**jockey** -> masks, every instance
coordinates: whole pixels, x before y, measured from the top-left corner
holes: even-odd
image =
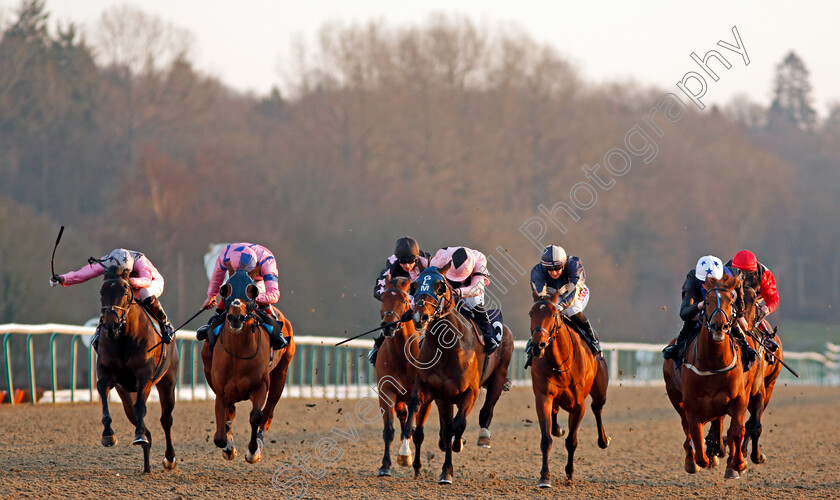
[[[503,332],[494,328],[490,321],[484,302],[485,288],[489,283],[487,267],[487,259],[483,253],[464,247],[447,247],[437,251],[430,263],[433,267],[440,268],[452,263],[445,275],[446,280],[453,289],[455,296],[461,299],[458,306],[463,311],[469,311],[482,333],[485,345],[485,352],[490,355],[499,347]]]
[[[261,321],[269,327],[272,349],[283,349],[289,345],[282,333],[283,323],[275,318],[270,306],[278,301],[280,294],[278,284],[278,272],[273,254],[266,248],[260,245],[244,242],[227,245],[217,259],[207,292],[207,298],[202,309],[216,306],[218,294],[226,274],[232,275],[236,270],[245,269],[254,281],[260,293],[256,298],[257,307],[255,311]],[[200,327],[196,333],[197,340],[209,340],[212,348],[215,343],[216,328],[224,322],[224,304],[222,300],[216,310],[217,314],[210,319],[207,325]]]
[[[589,290],[585,283],[585,273],[584,268],[579,258],[575,256],[568,256],[562,247],[555,245],[549,245],[543,251],[540,262],[531,269],[531,285],[541,296],[547,287],[553,288],[559,291],[558,310],[565,316],[571,320],[580,331],[582,337],[595,356],[599,355],[602,351],[598,337],[583,312],[590,298]]]
[[[762,333],[766,339],[764,343],[768,349],[774,352],[778,349],[778,345],[772,338],[775,334],[765,319],[778,307],[780,301],[775,278],[773,274],[766,266],[759,262],[753,252],[746,250],[741,250],[726,264],[735,270],[742,278],[745,286],[753,288],[763,300],[759,310],[760,320],[756,326]]]
[[[700,317],[703,313],[704,301],[707,292],[703,286],[704,281],[709,277],[719,280],[723,277],[724,273],[730,276],[734,276],[736,272],[722,264],[720,259],[711,255],[706,255],[698,259],[696,266],[688,272],[682,287],[682,301],[680,309],[680,317],[684,323],[682,328],[677,337],[675,344],[663,348],[663,359],[673,359],[679,367],[688,341],[696,330],[700,328]],[[748,346],[741,333],[735,328],[733,330],[734,336],[741,346],[747,360],[746,365],[750,365],[755,356],[755,351]],[[743,317],[743,293],[737,288],[737,296],[733,309],[733,313],[738,319],[738,326],[745,327],[746,323]]]
[[[394,252],[386,261],[386,265],[377,278],[374,289],[374,297],[381,302],[386,279],[394,279],[398,277],[408,277],[412,283],[411,290],[412,294],[415,288],[414,282],[422,271],[429,265],[429,253],[421,250],[416,240],[407,236],[401,238],[396,241]],[[385,338],[384,334],[380,331],[379,335],[374,340],[374,346],[367,355],[370,362],[375,365],[376,357],[379,349]],[[413,297],[409,297],[413,302]]]
[[[172,339],[174,331],[158,298],[164,291],[164,278],[157,270],[145,255],[139,252],[118,248],[98,260],[93,258],[89,259],[89,264],[77,271],[50,278],[50,285],[54,287],[59,285],[68,286],[85,282],[104,273],[107,267],[117,265],[120,271],[130,270],[129,284],[135,292],[148,311],[154,315],[161,325],[161,334],[163,342],[168,344]],[[97,350],[101,323],[101,318],[90,344]]]

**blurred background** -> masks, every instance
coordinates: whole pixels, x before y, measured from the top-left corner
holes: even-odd
[[[651,84],[644,73],[617,69],[614,81],[574,59],[575,46],[556,46],[519,24],[443,12],[400,23],[378,18],[324,24],[308,35],[263,42],[276,56],[264,62],[274,81],[264,89],[231,84],[195,61],[195,33],[136,3],[90,2],[98,10],[93,22],[75,23],[73,2],[56,3],[64,14],[55,16],[48,1],[2,1],[0,10],[0,322],[81,324],[98,313],[98,281],[62,289],[48,287],[50,253],[60,224],[68,226],[56,255],[56,272],[71,271],[119,246],[144,252],[167,279],[162,302],[177,325],[201,307],[207,287],[203,256],[213,242],[253,241],[274,251],[280,272],[281,308],[301,335],[350,335],[379,324],[379,304],[372,296],[374,281],[399,236],[412,235],[429,252],[450,245],[467,245],[505,262],[496,249],[501,247],[528,272],[540,254],[518,229],[543,206],[569,201],[569,187],[584,179],[581,165],[598,163],[666,92],[676,92],[688,108],[680,122],[662,125],[658,157],[647,166],[634,157],[633,168],[562,234],[552,227],[545,239],[582,258],[593,295],[586,312],[605,341],[665,342],[677,335],[681,283],[700,255],[713,254],[727,261],[740,249],[750,249],[776,274],[782,303],[772,317],[789,349],[813,349],[837,337],[840,301],[840,231],[835,200],[840,192],[840,104],[812,83],[809,55],[787,47],[770,62],[747,24],[737,25],[754,65],[745,67],[739,55],[716,46],[718,39],[733,43],[730,22],[705,27],[690,17],[674,18],[704,35],[642,44],[632,49],[655,59],[669,80]],[[721,90],[756,68],[771,68],[722,102],[709,78],[709,106],[701,112],[673,87],[687,71],[699,71],[688,55],[713,49],[728,56],[733,68],[719,71]],[[495,289],[516,338],[527,338],[528,278],[515,273],[515,286],[489,268],[507,292]],[[593,41],[618,47],[633,43],[635,32],[592,31]],[[817,73],[836,76],[837,63],[820,55]],[[216,35],[229,47],[238,44],[233,27]],[[762,14],[783,25],[784,11]],[[244,3],[251,17],[261,16],[253,1]]]

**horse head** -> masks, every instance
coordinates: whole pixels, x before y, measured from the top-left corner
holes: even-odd
[[[220,289],[220,294],[223,298],[227,313],[226,320],[233,332],[240,332],[248,317],[252,315],[256,305],[255,299],[259,294],[259,290],[252,279],[244,269],[241,269],[236,271]]]
[[[555,338],[557,334],[561,323],[560,312],[557,303],[558,303],[559,291],[552,288],[547,289],[547,293],[541,294],[532,286],[532,294],[534,301],[531,309],[529,313],[530,318],[531,344],[533,351],[535,357],[540,358],[544,355],[545,350],[548,346]]]
[[[120,270],[115,264],[106,269],[103,283],[100,290],[101,308],[101,331],[110,336],[115,336],[124,328],[128,311],[134,299],[133,291],[129,283],[130,270],[126,269]]]
[[[404,315],[411,310],[411,303],[409,291],[411,283],[409,278],[401,277],[397,277],[392,280],[386,276],[385,289],[381,297],[382,303],[381,309],[382,325],[390,324],[399,320],[402,321]],[[401,323],[384,327],[382,331],[385,337],[390,338],[394,336],[394,334],[402,329],[402,322]],[[406,321],[411,318],[405,318]]]
[[[719,280],[708,276],[702,287],[707,291],[701,316],[701,324],[711,333],[713,342],[721,342],[730,331],[734,322],[733,306],[735,297],[735,290],[740,281],[736,278],[725,275]]]
[[[430,322],[435,319],[449,313],[454,306],[451,289],[445,279],[445,274],[450,267],[451,263],[441,268],[429,266],[419,275],[416,281],[419,285],[415,297],[415,302],[412,316],[415,327],[419,332],[424,332]]]
[[[747,323],[749,329],[752,330],[759,321],[759,315],[760,311],[758,306],[760,298],[754,289],[744,283],[743,287],[741,287],[743,291],[743,299],[744,307],[743,316]]]

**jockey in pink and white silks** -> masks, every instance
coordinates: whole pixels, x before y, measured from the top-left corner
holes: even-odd
[[[441,248],[430,261],[431,266],[438,268],[451,264],[445,275],[446,280],[453,289],[454,295],[460,299],[459,307],[462,311],[470,314],[482,332],[485,344],[485,351],[489,354],[495,351],[501,342],[502,331],[492,325],[484,304],[485,300],[485,287],[490,284],[487,268],[487,259],[482,252],[464,247],[456,247]]]
[[[54,287],[59,285],[68,286],[85,282],[93,278],[103,275],[107,267],[115,265],[122,271],[128,269],[130,273],[128,282],[142,303],[156,318],[161,324],[162,339],[166,344],[171,341],[173,334],[173,329],[158,298],[164,291],[164,278],[146,256],[140,252],[118,248],[99,259],[91,258],[89,264],[76,271],[67,273],[50,279],[50,285]],[[91,342],[95,349],[98,349],[99,326]]]
[[[244,269],[255,282],[260,294],[256,298],[257,307],[255,311],[270,332],[272,348],[279,349],[287,347],[288,342],[282,334],[283,323],[277,321],[270,306],[279,300],[278,272],[275,257],[268,249],[261,245],[245,242],[228,244],[221,252],[216,262],[207,291],[207,298],[202,307],[207,309],[217,304],[217,296],[226,276],[231,275],[239,269]],[[215,339],[215,332],[224,320],[224,310],[221,302],[217,311],[217,315],[211,318],[208,324],[197,330],[197,340],[210,340],[212,349]]]

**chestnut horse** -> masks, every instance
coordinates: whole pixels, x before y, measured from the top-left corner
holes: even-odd
[[[760,371],[758,362],[747,372],[743,371],[738,348],[731,332],[735,319],[733,312],[734,292],[738,284],[738,279],[725,275],[721,280],[709,277],[703,285],[707,292],[700,318],[701,328],[700,334],[687,345],[686,360],[678,373],[673,360],[666,360],[663,366],[663,372],[670,401],[680,416],[686,439],[683,446],[686,452],[684,467],[687,472],[695,473],[698,466],[705,468],[717,462],[716,454],[710,460],[704,449],[702,431],[705,423],[716,421],[713,425],[721,425],[724,415],[730,415],[730,424],[726,442],[729,453],[725,478],[738,478],[746,466],[742,450],[745,429],[744,420],[756,374]]]
[[[104,428],[101,440],[103,446],[110,447],[117,443],[111,424],[112,420],[109,412],[108,397],[111,388],[116,388],[123,405],[126,416],[135,427],[134,445],[140,445],[143,450],[145,474],[150,472],[149,457],[152,439],[151,434],[145,425],[146,402],[153,385],[157,386],[161,407],[161,424],[166,438],[166,448],[163,463],[165,469],[174,469],[176,465],[175,453],[171,438],[172,414],[175,402],[175,389],[179,362],[178,353],[174,343],[163,344],[155,330],[152,317],[144,309],[136,298],[128,281],[129,269],[120,273],[116,266],[110,266],[106,271],[100,293],[102,312],[96,367],[97,375],[97,388],[102,404],[102,421]]]
[[[586,343],[563,319],[557,305],[559,292],[555,291],[546,296],[541,296],[532,290],[534,302],[530,311],[531,344],[534,356],[531,368],[532,383],[541,434],[542,468],[538,488],[550,488],[549,454],[552,446],[552,435],[559,437],[564,434],[557,422],[557,415],[561,407],[568,412],[569,433],[565,441],[568,456],[565,470],[567,487],[572,484],[574,455],[577,445],[577,432],[585,411],[585,401],[588,394],[592,398],[591,407],[596,420],[599,447],[603,449],[608,447],[610,440],[606,435],[602,422],[601,411],[606,402],[608,375],[606,362],[602,356],[594,357]]]
[[[395,415],[399,418],[401,435],[408,426],[414,426],[413,422],[407,420],[407,407],[417,373],[416,364],[409,361],[408,356],[416,360],[419,352],[419,337],[416,332],[413,322],[409,320],[383,329],[386,339],[380,347],[375,365],[379,400],[384,425],[383,436],[385,448],[381,466],[377,476],[391,476],[390,445],[394,437],[393,423]],[[388,324],[398,321],[406,312],[411,310],[411,303],[409,294],[411,282],[408,278],[398,277],[392,280],[386,276],[385,289],[382,295],[381,315],[383,324]],[[420,430],[414,432],[415,451],[414,464],[415,471],[419,473],[420,464],[420,448],[424,437],[422,429],[431,408],[431,402],[425,402],[416,415],[416,419],[421,422]],[[412,458],[410,448],[408,454],[398,456],[398,463],[403,466],[411,466]]]
[[[227,313],[213,350],[206,342],[201,352],[206,378],[215,395],[215,411],[216,431],[213,444],[222,449],[223,456],[230,461],[237,456],[230,424],[235,417],[235,403],[250,399],[252,406],[250,414],[251,434],[245,456],[247,463],[259,462],[264,442],[264,434],[270,427],[274,413],[274,409],[282,394],[287,378],[287,372],[295,352],[292,324],[277,310],[278,321],[283,323],[283,332],[289,339],[289,345],[284,349],[272,351],[268,332],[258,321],[254,310],[259,290],[244,270],[237,270],[219,290],[224,300]]]
[[[441,268],[429,267],[415,280],[419,285],[413,309],[414,325],[423,336],[418,357],[411,360],[418,369],[406,420],[411,422],[418,409],[433,400],[437,404],[441,425],[439,448],[446,453],[438,483],[451,484],[453,476],[452,451],[460,452],[463,445],[462,436],[466,428],[466,420],[474,405],[481,386],[487,389],[485,403],[479,414],[480,433],[477,445],[490,448],[490,426],[494,408],[504,388],[513,348],[513,337],[507,326],[503,326],[503,334],[499,348],[488,357],[480,340],[481,335],[469,320],[458,311],[454,293],[444,277],[451,263]],[[403,430],[400,455],[407,454],[409,438],[423,432],[423,422],[418,420],[416,431],[407,424]],[[415,457],[415,476],[419,475],[420,461]],[[458,411],[453,420],[453,405],[457,406]]]

